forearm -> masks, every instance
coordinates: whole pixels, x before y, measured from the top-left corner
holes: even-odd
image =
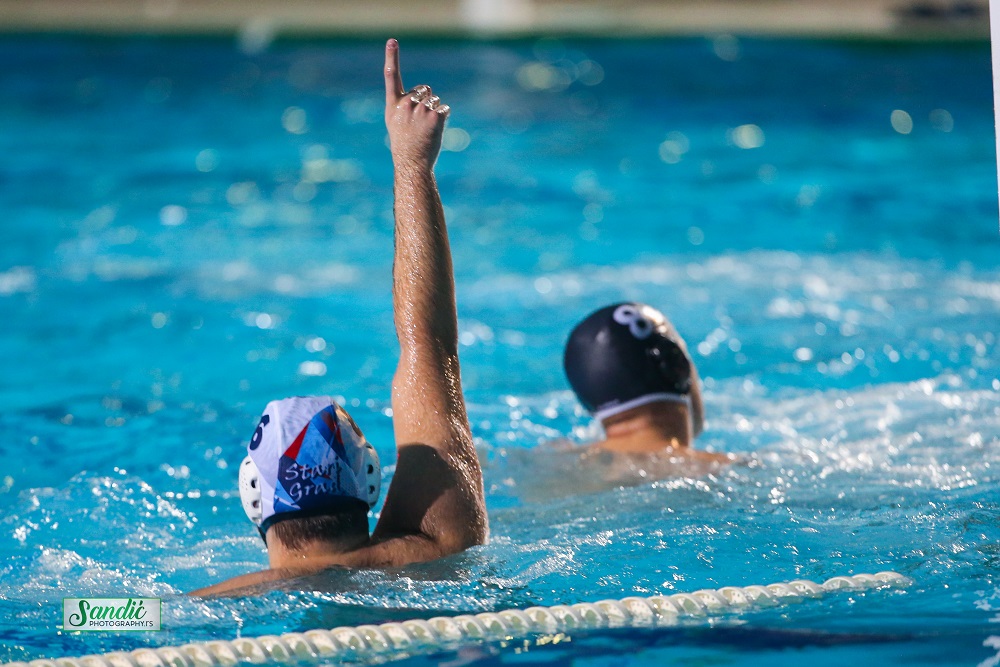
[[[400,348],[400,358],[393,384],[393,404],[406,404],[406,411],[419,413],[418,419],[394,419],[397,444],[416,443],[425,444],[464,461],[475,457],[462,391],[457,346],[457,316],[452,262],[444,213],[432,170],[399,163],[395,167],[395,246],[393,276],[394,317]]]
[[[395,245],[393,275],[394,320],[400,347],[400,358],[393,384],[393,403],[406,403],[409,410],[414,410],[414,404],[428,406],[418,420],[395,420],[397,443],[418,442],[437,448],[461,451],[472,445],[462,393],[457,348],[457,319],[452,262],[444,213],[432,169],[404,164],[395,164]]]
[[[395,249],[393,273],[394,317],[403,360],[408,363],[449,363],[452,358],[457,358],[457,319],[452,262],[444,212],[431,168],[403,164],[395,166]]]

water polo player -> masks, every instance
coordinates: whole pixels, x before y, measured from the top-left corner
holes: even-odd
[[[369,536],[367,513],[378,497],[381,478],[378,457],[345,410],[326,397],[299,397],[269,403],[249,444],[248,455],[240,467],[240,486],[244,507],[267,544],[270,568],[193,592],[209,595],[320,571],[332,567],[391,567],[436,559],[485,542],[488,534],[481,469],[474,449],[460,382],[454,279],[444,215],[433,172],[449,110],[426,85],[404,91],[399,70],[398,43],[390,39],[385,50],[386,118],[394,169],[395,246],[393,272],[393,309],[401,355],[392,384],[393,426],[398,463],[377,525]]]
[[[698,373],[683,340],[663,314],[650,306],[638,303],[619,303],[596,310],[574,328],[567,341],[564,356],[564,367],[569,383],[582,404],[604,427],[605,439],[593,446],[602,451],[632,454],[653,454],[665,452],[707,462],[732,460],[730,456],[694,450],[689,447],[703,428],[703,407]]]

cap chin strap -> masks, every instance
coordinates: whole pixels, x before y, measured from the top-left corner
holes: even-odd
[[[691,405],[691,400],[688,394],[665,393],[655,393],[642,396],[598,410],[593,413],[595,418],[601,421],[635,408],[645,405],[658,402],[667,402],[687,405],[690,419]]]

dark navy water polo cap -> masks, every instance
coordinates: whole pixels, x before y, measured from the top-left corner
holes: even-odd
[[[664,315],[650,306],[638,303],[619,303],[599,309],[588,316],[573,329],[567,342],[564,357],[564,367],[569,383],[585,408],[597,418],[602,420],[638,406],[659,401],[666,401],[690,404],[691,378],[691,362]]]

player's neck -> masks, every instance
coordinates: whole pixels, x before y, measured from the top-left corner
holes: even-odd
[[[349,565],[349,554],[369,542],[369,537],[365,535],[358,535],[352,537],[334,541],[319,540],[308,542],[294,549],[289,549],[278,540],[274,540],[268,544],[268,552],[270,569],[307,569],[315,567],[327,567],[337,565]]]
[[[688,405],[668,402],[657,402],[642,406],[613,417],[603,422],[606,439],[597,446],[604,450],[622,453],[654,453],[669,449],[687,449],[693,440]]]

